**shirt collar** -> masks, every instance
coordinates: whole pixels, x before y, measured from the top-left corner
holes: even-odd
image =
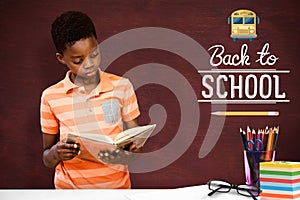
[[[63,81],[64,85],[64,89],[65,93],[67,93],[71,90],[75,88],[76,88],[80,87],[76,85],[70,80],[71,71],[68,71],[66,74],[66,75]]]
[[[100,93],[104,92],[102,93],[107,92],[113,90],[113,84],[109,77],[109,74],[105,72],[103,72],[100,70],[99,69],[100,77],[100,82],[98,86],[98,92]]]
[[[107,72],[102,72],[99,68],[100,78],[100,82],[96,88],[95,89],[96,94],[99,95],[99,93],[107,92],[113,90],[113,84],[110,79]],[[75,85],[70,79],[71,71],[68,71],[63,81],[64,85],[64,89],[65,93],[67,93],[71,90],[77,88],[79,88],[79,86]]]

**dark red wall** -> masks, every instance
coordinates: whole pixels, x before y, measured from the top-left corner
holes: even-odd
[[[241,139],[238,132],[239,128],[248,125],[257,128],[268,126],[280,125],[280,137],[277,148],[277,160],[300,160],[299,147],[299,104],[300,100],[299,91],[299,27],[300,7],[296,0],[286,2],[270,0],[264,1],[253,0],[237,1],[212,0],[208,1],[149,1],[145,0],[123,1],[96,0],[92,1],[48,1],[44,0],[38,1],[0,0],[0,33],[1,45],[0,62],[1,67],[0,80],[1,105],[0,134],[0,188],[53,188],[53,170],[47,169],[42,162],[42,141],[39,122],[39,106],[41,92],[47,87],[63,78],[67,69],[55,60],[55,49],[50,36],[50,26],[55,17],[67,10],[79,10],[87,13],[94,21],[100,42],[118,33],[129,29],[152,26],[172,29],[185,34],[194,39],[206,49],[215,44],[219,43],[224,45],[232,52],[239,52],[241,41],[234,43],[229,37],[229,27],[227,23],[227,18],[233,10],[244,8],[254,10],[261,18],[261,24],[259,28],[260,35],[251,45],[251,54],[255,55],[256,50],[260,49],[265,42],[270,42],[272,52],[281,58],[275,68],[290,69],[291,73],[283,76],[281,86],[286,92],[291,102],[265,106],[259,105],[228,105],[227,110],[236,110],[243,109],[258,110],[267,109],[280,111],[280,117],[259,117],[227,118],[220,139],[212,151],[203,159],[198,159],[198,153],[207,129],[207,122],[210,116],[209,104],[199,104],[201,111],[201,119],[197,135],[189,149],[177,160],[169,166],[157,171],[139,174],[132,174],[132,182],[133,188],[171,188],[205,183],[211,178],[222,178],[235,183],[242,183],[244,179]],[[200,98],[201,77],[188,62],[176,55],[165,51],[148,49],[128,53],[117,60],[106,70],[121,75],[134,66],[154,62],[168,65],[182,73],[190,83]],[[167,101],[174,98],[173,94],[164,87],[147,86],[137,91],[142,113],[141,123],[149,123],[148,107],[159,102],[165,106],[168,113],[168,121],[161,132],[150,140],[146,147],[148,151],[161,147],[168,143],[176,133],[180,114],[177,101]]]

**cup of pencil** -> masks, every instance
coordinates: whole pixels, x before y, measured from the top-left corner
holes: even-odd
[[[260,188],[259,175],[259,163],[262,162],[275,161],[275,151],[278,138],[279,131],[279,127],[259,129],[256,132],[253,128],[251,132],[250,126],[247,126],[247,130],[245,131],[241,129],[240,130],[241,135],[244,148],[244,161],[246,180],[246,184],[250,185],[254,185]]]

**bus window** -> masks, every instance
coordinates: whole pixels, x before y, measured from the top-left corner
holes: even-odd
[[[254,24],[254,18],[252,17],[246,17],[244,18],[245,22],[243,23],[248,24]]]
[[[233,20],[233,24],[243,24],[243,18],[241,17],[234,17]]]

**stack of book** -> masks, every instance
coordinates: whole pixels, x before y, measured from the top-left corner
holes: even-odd
[[[262,191],[261,195],[261,199],[279,199],[277,198],[284,199],[300,199],[300,162],[291,162],[278,161],[274,162],[260,162],[260,187]]]

